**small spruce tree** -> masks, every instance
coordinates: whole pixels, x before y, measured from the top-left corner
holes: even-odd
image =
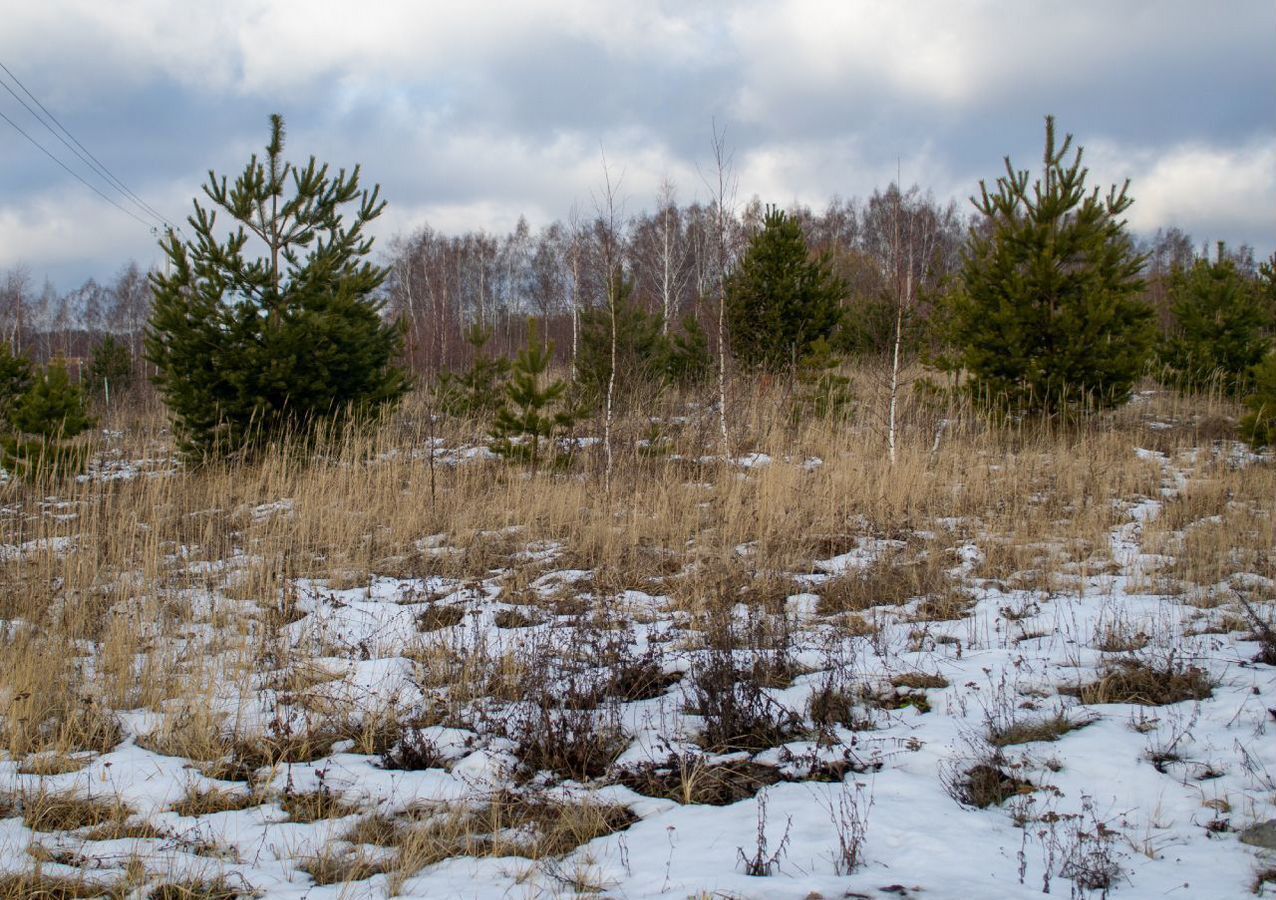
[[[708,342],[707,334],[695,318],[689,316],[683,319],[681,331],[670,333],[667,366],[669,377],[677,384],[684,387],[702,384],[709,376],[713,361]]]
[[[30,361],[24,356],[15,355],[10,344],[6,342],[0,342],[0,426],[11,426],[13,412],[32,386],[32,369]]]
[[[65,443],[96,424],[88,414],[85,395],[81,387],[72,383],[64,361],[58,359],[32,378],[28,391],[11,407],[10,420],[16,432],[3,440],[3,464],[7,468],[23,472],[60,476],[81,470],[85,459],[83,448],[70,447]]]
[[[72,438],[93,426],[94,420],[88,415],[84,393],[81,387],[71,382],[65,362],[59,359],[51,362],[34,380],[30,388],[17,404],[12,417],[13,423],[20,432],[37,436],[46,442]]]
[[[108,333],[93,351],[86,375],[86,386],[90,395],[107,403],[125,393],[132,384],[133,374],[133,360],[127,344]]]
[[[1276,447],[1276,349],[1252,369],[1252,390],[1245,402],[1250,412],[1240,421],[1241,436],[1256,449],[1267,447]]]
[[[644,389],[658,393],[668,373],[669,341],[663,333],[661,318],[638,307],[632,300],[633,281],[617,275],[614,288],[615,335],[617,374],[615,403],[621,408]],[[576,360],[576,385],[582,402],[591,407],[601,404],[605,398],[611,374],[612,317],[610,308],[584,310],[580,315],[579,345]]]
[[[747,367],[774,371],[796,365],[817,340],[828,338],[840,322],[840,301],[848,289],[834,272],[828,254],[812,259],[798,221],[771,206],[765,214],[763,230],[754,237],[738,268],[727,278],[725,312],[731,349],[736,358]]]
[[[441,374],[436,385],[436,396],[441,410],[447,415],[485,418],[501,407],[505,395],[504,388],[510,372],[510,361],[503,357],[489,357],[484,350],[495,332],[476,323],[466,330],[463,337],[473,350],[473,359],[468,371],[459,374],[447,372]]]
[[[1160,359],[1172,383],[1189,390],[1198,390],[1216,378],[1227,394],[1240,394],[1251,371],[1264,357],[1270,342],[1266,334],[1268,316],[1257,284],[1241,272],[1233,259],[1227,257],[1220,242],[1217,261],[1199,260],[1187,270],[1176,272],[1171,280],[1170,295],[1174,324],[1159,348]]]
[[[551,444],[557,436],[575,423],[575,414],[562,403],[568,386],[562,379],[546,380],[545,376],[553,356],[553,344],[542,344],[535,321],[530,320],[527,345],[518,355],[513,363],[511,376],[505,386],[506,402],[498,411],[492,430],[492,451],[508,459],[527,462],[535,473],[543,456],[542,445]]]
[[[368,261],[373,241],[363,230],[384,208],[378,189],[360,189],[359,167],[333,175],[312,157],[305,167],[284,161],[284,122],[275,114],[264,161],[254,155],[232,186],[211,172],[203,191],[216,209],[207,209],[197,201],[189,221],[194,236],[183,242],[171,231],[161,244],[170,262],[169,272],[152,274],[153,306],[145,341],[146,357],[158,370],[155,382],[172,415],[181,447],[195,460],[255,449],[286,434],[309,436],[323,422],[369,413],[401,398],[408,388],[408,374],[397,364],[403,345],[403,329],[382,319],[383,300],[377,293],[389,271]],[[233,228],[223,241],[216,235],[218,208],[232,219]],[[250,238],[265,246],[261,257],[251,254]],[[347,220],[344,209],[353,204],[353,216]]]
[[[947,369],[965,372],[973,395],[1010,412],[1058,413],[1119,404],[1127,400],[1137,377],[1142,373],[1153,341],[1150,309],[1142,300],[1140,274],[1145,258],[1136,252],[1121,216],[1129,207],[1128,184],[1101,197],[1098,188],[1087,193],[1081,147],[1069,163],[1070,135],[1056,148],[1053,117],[1047,117],[1043,173],[1030,187],[1028,171],[1015,171],[1008,157],[994,193],[981,181],[979,198],[971,198],[984,219],[971,228],[958,289],[951,294],[947,320],[953,354],[941,361]]]
[[[790,418],[795,425],[808,416],[826,419],[845,419],[851,412],[855,400],[850,378],[839,371],[840,361],[828,340],[822,338],[814,342],[800,361],[796,373],[799,390],[791,407]]]
[[[708,375],[712,362],[706,333],[692,317],[684,318],[681,331],[668,331],[660,315],[646,312],[632,301],[633,282],[618,277],[615,298],[616,357],[617,361],[616,402],[621,409],[638,398],[656,396],[671,384],[686,386],[702,382]],[[576,366],[576,393],[582,405],[590,407],[602,404],[611,375],[611,309],[585,310],[580,316],[580,335]]]
[[[1264,310],[1265,326],[1265,334],[1276,341],[1276,252],[1271,257],[1258,266],[1258,292],[1260,307]]]

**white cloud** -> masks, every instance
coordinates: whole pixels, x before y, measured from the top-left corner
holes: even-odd
[[[1102,141],[1086,149],[1087,161],[1095,175],[1094,184],[1109,185],[1131,178],[1130,194],[1136,199],[1128,214],[1129,225],[1137,231],[1149,233],[1163,226],[1176,225],[1203,242],[1221,238],[1254,243],[1262,250],[1270,251],[1276,230],[1276,133],[1237,147],[1192,143],[1162,148],[1133,148]]]
[[[702,34],[697,17],[663,11],[661,4],[603,0],[471,0],[467,4],[422,3],[415,0],[379,0],[354,6],[341,0],[230,0],[209,4],[174,3],[169,0],[56,0],[7,11],[0,51],[21,68],[44,66],[54,60],[74,63],[71,69],[48,67],[64,84],[100,67],[136,80],[156,75],[198,89],[286,96],[325,77],[349,75],[421,80],[470,69],[501,58],[513,48],[535,46],[552,38],[581,40],[620,58],[673,60],[688,65],[703,57]]]
[[[0,55],[92,148],[106,134],[111,168],[167,215],[183,219],[210,166],[232,176],[266,140],[264,112],[282,109],[290,124],[289,154],[302,159],[312,153],[336,166],[363,162],[365,179],[380,182],[391,205],[376,230],[382,239],[428,220],[438,229],[507,228],[524,212],[534,226],[566,215],[574,201],[587,216],[602,180],[600,144],[604,145],[630,214],[650,206],[662,177],[672,177],[684,202],[706,194],[700,169],[709,163],[709,121],[725,124],[738,166],[740,198],[821,206],[831,195],[862,196],[894,179],[899,156],[903,179],[964,203],[980,177],[996,177],[1007,150],[1021,165],[1039,154],[1040,115],[1053,109],[1089,149],[1097,178],[1134,177],[1132,225],[1143,230],[1174,222],[1198,235],[1272,245],[1276,161],[1266,112],[1272,96],[1233,73],[1270,64],[1257,23],[1271,18],[1268,0],[1234,0],[1227,15],[1207,16],[1187,0],[1076,0],[1068,4],[1026,4],[997,0],[709,0],[693,4],[671,0],[473,0],[467,4],[380,0],[354,7],[336,0],[231,0],[209,5],[155,0],[53,0],[12,5],[0,35]],[[0,268],[20,257],[40,266],[109,270],[130,255],[146,261],[155,251],[145,232],[40,159],[16,141],[0,147]]]
[[[112,260],[106,267],[96,273],[99,278],[105,277],[130,258],[137,259],[143,266],[159,262],[161,257],[155,238],[147,233],[145,228],[75,182],[28,198],[23,203],[0,205],[0,270],[24,263],[41,276],[44,270],[88,259]],[[73,285],[61,284],[63,290]]]

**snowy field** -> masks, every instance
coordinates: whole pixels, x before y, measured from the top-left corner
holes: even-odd
[[[1276,856],[1238,840],[1242,829],[1276,816],[1276,668],[1256,661],[1263,648],[1248,609],[1269,617],[1273,599],[1272,496],[1239,497],[1228,485],[1272,465],[1225,441],[1185,450],[1130,449],[1139,488],[1083,512],[1099,526],[1088,540],[1051,536],[1019,543],[973,516],[923,516],[888,530],[846,509],[841,530],[821,536],[806,564],[772,569],[759,542],[741,541],[715,569],[656,546],[645,577],[613,576],[528,522],[466,534],[420,534],[405,552],[353,579],[279,570],[250,545],[210,560],[193,525],[188,544],[159,544],[161,571],[138,574],[156,593],[113,607],[111,623],[127,622],[131,644],[103,634],[78,639],[79,710],[51,717],[64,730],[0,761],[0,840],[9,896],[263,897],[522,897],[1029,898],[1033,897],[1234,898],[1276,889]],[[44,514],[65,522],[0,547],[9,591],[59,578],[57,561],[76,554],[85,501],[46,499]],[[715,485],[779,478],[778,502],[796,503],[839,459],[744,455],[700,487],[709,503]],[[69,663],[50,658],[47,669],[0,685],[10,734]],[[183,477],[159,456],[99,461],[88,482],[172,481]],[[282,495],[237,510],[243,531],[298,527],[298,501]],[[446,469],[491,466],[482,453],[439,448],[435,462]],[[11,644],[32,628],[15,613],[6,624]],[[687,462],[687,491],[715,461]],[[1231,564],[1193,569],[1213,552]],[[68,720],[98,742],[67,737]]]

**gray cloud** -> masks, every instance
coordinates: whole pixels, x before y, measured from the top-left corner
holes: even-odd
[[[831,195],[863,195],[892,179],[898,163],[906,180],[964,200],[980,178],[996,178],[1005,154],[1029,168],[1039,156],[1042,114],[1050,112],[1086,146],[1096,179],[1133,179],[1132,226],[1180,225],[1198,238],[1253,243],[1263,255],[1276,249],[1276,58],[1269,50],[1273,13],[1266,0],[1238,0],[1212,11],[1187,2],[955,3],[929,0],[907,4],[808,0],[644,4],[562,0],[457,5],[379,2],[356,9],[334,2],[243,0],[200,6],[161,0],[62,0],[8,11],[0,57],[119,177],[171,219],[184,218],[209,168],[233,174],[264,141],[269,111],[286,114],[292,155],[362,165],[392,204],[379,230],[384,238],[428,221],[438,228],[508,228],[522,211],[534,222],[565,216],[573,203],[590,210],[603,146],[632,212],[650,204],[661,177],[673,177],[684,201],[704,193],[697,167],[707,166],[710,121],[725,125],[739,171],[741,196],[822,205]],[[90,275],[106,276],[131,256],[147,264],[159,259],[150,234],[86,190],[0,122],[0,269],[21,262],[65,288]],[[0,109],[52,148],[62,149],[4,92]]]

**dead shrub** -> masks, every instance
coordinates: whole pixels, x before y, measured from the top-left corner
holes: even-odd
[[[1137,658],[1128,658],[1115,661],[1104,668],[1097,680],[1087,684],[1059,687],[1060,693],[1078,697],[1083,704],[1094,705],[1118,703],[1135,704],[1143,706],[1160,706],[1192,700],[1204,700],[1212,696],[1213,683],[1204,670],[1184,664],[1172,651],[1163,661],[1147,661]]]
[[[344,833],[341,839],[351,844],[368,844],[381,847],[395,847],[402,841],[405,825],[400,820],[381,814],[373,814],[361,818]]]
[[[948,687],[950,682],[940,674],[917,671],[904,673],[892,677],[891,682],[893,686],[916,690],[941,689]]]
[[[0,876],[0,897],[4,900],[80,900],[84,898],[124,898],[127,889],[126,885],[78,877],[67,877],[47,875],[37,869],[33,872]]]
[[[989,729],[988,742],[995,748],[1034,742],[1054,742],[1069,732],[1091,725],[1097,719],[1072,719],[1061,711],[1043,718],[1014,720],[996,725]]]
[[[753,797],[763,788],[784,780],[778,769],[747,761],[733,761],[710,765],[701,755],[675,754],[661,762],[628,767],[616,774],[614,781],[644,795],[673,800],[679,803],[724,806]]]
[[[436,631],[457,626],[464,620],[465,612],[461,606],[432,603],[418,614],[416,621],[418,630],[425,632]]]
[[[257,896],[256,892],[244,882],[233,884],[230,879],[223,877],[208,879],[199,879],[167,882],[156,886],[146,895],[148,900],[243,900]]]
[[[1259,652],[1254,660],[1267,665],[1276,666],[1276,631],[1269,622],[1260,616],[1252,604],[1237,592],[1233,594],[1241,605],[1247,619],[1254,631],[1254,635],[1260,646]]]
[[[21,797],[20,803],[23,820],[30,829],[43,832],[70,831],[109,824],[122,825],[132,814],[132,810],[120,801],[78,796],[72,793],[57,793],[41,791]]]
[[[940,765],[940,781],[946,792],[962,807],[981,809],[1001,804],[1012,797],[1029,794],[1037,788],[1032,782],[1015,774],[1018,765],[1012,764],[1000,748],[992,746],[979,736],[968,734],[963,737],[964,745]]]
[[[0,684],[8,688],[8,701],[3,713],[0,737],[12,758],[48,751],[65,754],[79,752],[109,753],[124,738],[114,714],[89,692],[77,667],[80,653],[75,647],[38,633],[33,629],[21,628],[0,650]]]
[[[917,622],[940,621],[952,621],[962,619],[969,616],[976,602],[969,594],[957,589],[950,589],[940,593],[923,598],[914,609],[912,619]]]
[[[449,761],[441,752],[438,747],[420,728],[409,727],[403,729],[397,740],[381,755],[380,764],[385,769],[405,771],[417,771],[431,769],[447,769]]]
[[[701,716],[704,724],[697,741],[712,752],[758,752],[785,743],[803,732],[802,717],[768,696],[755,674],[753,666],[745,667],[738,664],[733,651],[712,648],[693,662],[688,678],[689,696],[685,711]]]
[[[867,566],[832,578],[817,589],[820,614],[833,615],[846,612],[862,612],[877,606],[903,606],[915,598],[944,595],[951,591],[951,580],[941,551],[924,552],[910,557],[900,549],[882,555]]]
[[[81,770],[91,761],[88,757],[77,757],[56,753],[41,753],[29,755],[18,767],[18,773],[23,775],[54,776]]]
[[[287,789],[279,800],[280,806],[293,822],[308,823],[326,819],[342,818],[357,813],[359,808],[342,800],[325,785],[321,785],[317,790],[306,792],[295,792]]]
[[[386,872],[390,866],[390,860],[371,855],[365,850],[329,845],[317,853],[303,858],[296,867],[309,875],[316,885],[346,884],[367,879]]]
[[[251,793],[215,788],[202,789],[193,785],[188,790],[184,798],[172,807],[172,811],[182,816],[193,817],[232,811],[240,811],[261,804],[263,800]]]
[[[999,765],[991,763],[980,763],[966,769],[947,786],[950,794],[961,805],[980,809],[1000,804],[1012,797],[1031,792],[1034,788],[1031,782],[1016,776]]]
[[[400,859],[405,868],[415,869],[457,856],[522,856],[533,859],[560,857],[599,837],[625,830],[639,819],[627,808],[583,798],[552,798],[539,793],[502,790],[476,804],[431,806],[415,811],[424,820],[422,824],[406,830],[400,843]]]
[[[870,717],[857,715],[860,707],[859,695],[852,689],[839,686],[830,678],[813,691],[808,702],[807,714],[817,728],[826,729],[836,727],[842,727],[855,731],[871,730],[876,726]]]
[[[494,618],[494,623],[498,628],[507,629],[520,629],[532,627],[541,624],[541,619],[520,609],[514,608],[506,608],[496,611]]]
[[[522,704],[505,715],[504,734],[516,744],[515,754],[530,772],[549,771],[574,780],[584,781],[602,776],[628,744],[615,711],[598,711],[565,704],[551,697],[541,697],[541,701]]]

